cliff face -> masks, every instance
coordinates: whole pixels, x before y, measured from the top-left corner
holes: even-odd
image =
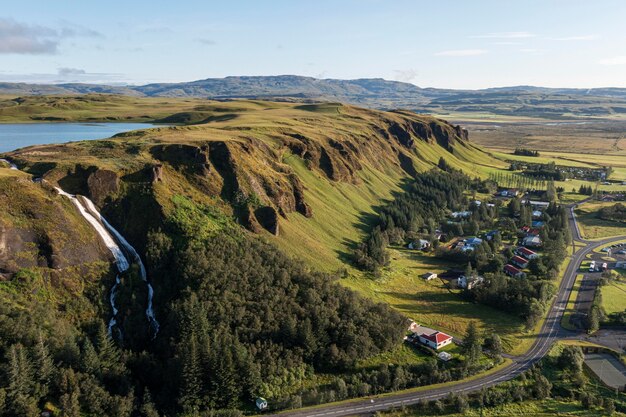
[[[14,152],[10,156],[32,171],[60,184],[68,191],[87,195],[108,214],[118,217],[118,222],[131,223],[125,216],[138,216],[123,210],[137,206],[136,195],[140,194],[151,200],[149,211],[155,216],[159,216],[160,204],[167,205],[151,190],[163,187],[182,193],[193,189],[229,210],[251,231],[260,232],[264,229],[277,236],[280,232],[279,223],[291,212],[311,217],[316,215],[307,199],[307,186],[285,158],[296,157],[304,162],[310,172],[333,183],[361,184],[363,168],[385,171],[391,168],[412,177],[427,166],[434,166],[436,161],[422,156],[419,147],[426,146],[452,152],[456,147],[468,146],[467,132],[440,120],[403,111],[385,112],[366,110],[338,104],[301,105],[258,102],[232,102],[204,106],[203,111],[212,122],[190,126],[182,126],[126,133],[104,146],[100,141],[32,148]],[[230,118],[211,117],[230,113]]]

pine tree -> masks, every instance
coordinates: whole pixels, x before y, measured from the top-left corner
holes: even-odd
[[[159,417],[159,414],[154,404],[153,404],[151,396],[149,391],[146,387],[144,394],[140,411],[142,417]]]
[[[37,380],[38,384],[37,395],[38,398],[44,397],[48,394],[50,383],[53,377],[54,367],[53,361],[48,348],[43,339],[43,335],[39,334],[37,343],[34,347],[34,359],[35,369],[37,369]]]
[[[182,359],[183,363],[181,378],[181,390],[179,400],[180,405],[186,413],[192,414],[196,414],[200,411],[202,387],[202,370],[200,364],[199,350],[197,343],[196,335],[192,334],[183,342],[186,346],[183,350],[183,355]]]
[[[481,344],[479,338],[478,333],[475,322],[473,321],[469,323],[465,337],[463,341],[463,352],[465,356],[466,365],[471,366],[475,365],[478,361],[480,357],[481,349]]]

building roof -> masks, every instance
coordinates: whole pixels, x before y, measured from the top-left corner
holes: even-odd
[[[436,331],[435,333],[431,334],[424,334],[420,335],[425,339],[429,340],[437,344],[439,344],[448,340],[452,339],[452,337],[442,332]]]
[[[510,261],[515,263],[522,264],[527,264],[528,262],[528,260],[520,256],[516,256],[518,255],[514,256],[513,256]]]
[[[537,255],[537,253],[527,248],[523,247],[518,247],[517,250],[517,252],[524,256],[528,257],[529,256]]]
[[[504,267],[505,272],[507,272],[513,275],[516,275],[521,273],[522,271],[514,266],[509,264],[506,264]]]
[[[469,245],[474,245],[481,244],[483,240],[477,237],[471,237],[467,239],[466,239],[465,243]]]

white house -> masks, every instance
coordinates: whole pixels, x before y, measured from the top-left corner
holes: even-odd
[[[484,281],[484,277],[480,276],[472,276],[468,278],[464,275],[461,275],[457,280],[457,286],[460,288],[471,290],[478,285],[482,284]]]
[[[430,247],[430,242],[426,240],[423,239],[419,239],[419,240],[409,243],[408,248],[411,249],[422,250],[426,249]]]

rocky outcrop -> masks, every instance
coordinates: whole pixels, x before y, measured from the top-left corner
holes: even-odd
[[[151,168],[151,182],[152,184],[163,181],[163,165],[161,164],[154,164]]]
[[[279,236],[279,215],[275,208],[268,206],[264,206],[266,207],[261,207],[255,210],[254,214],[260,225],[266,230],[275,236]]]
[[[201,146],[197,146],[182,144],[170,144],[166,145],[159,145],[153,146],[150,150],[154,158],[160,161],[168,163],[175,168],[184,170],[190,173],[196,173],[202,175],[207,175],[211,168],[209,154],[209,146],[205,145]]]
[[[117,194],[119,190],[119,178],[116,172],[102,169],[98,169],[90,174],[87,179],[87,184],[90,198],[97,206],[102,206],[107,198],[107,197],[111,197]]]

